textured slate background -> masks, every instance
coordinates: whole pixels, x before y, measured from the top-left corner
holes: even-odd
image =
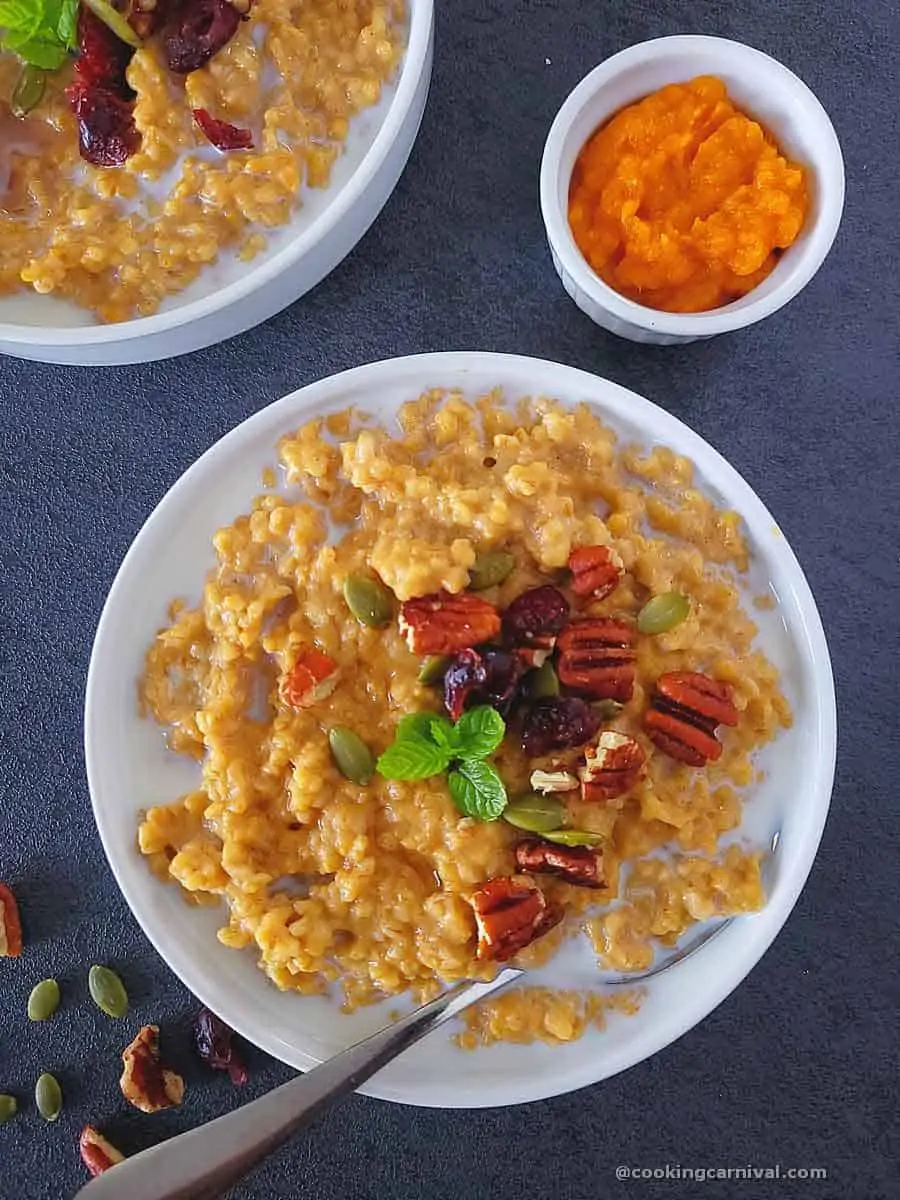
[[[201,1077],[190,1063],[184,1021],[191,999],[148,945],[117,892],[93,829],[80,749],[82,693],[92,636],[107,588],[130,541],[162,494],[197,455],[240,420],[291,389],[336,370],[397,353],[461,348],[531,352],[612,377],[671,409],[723,451],[767,502],[800,556],[820,605],[833,654],[841,716],[841,741],[833,809],[812,877],[782,935],[741,988],[698,1028],[652,1060],[592,1090],[525,1108],[471,1114],[418,1111],[354,1097],[257,1173],[236,1195],[321,1200],[481,1200],[488,1197],[813,1197],[879,1200],[897,1196],[897,798],[900,782],[896,752],[898,347],[897,218],[896,118],[900,16],[893,0],[721,2],[585,3],[581,0],[454,0],[441,5],[434,87],[421,135],[399,188],[363,245],[313,294],[257,331],[188,359],[136,368],[85,371],[0,360],[0,559],[0,873],[21,896],[29,949],[20,963],[0,962],[0,1088],[28,1097],[39,1070],[57,1069],[68,1103],[57,1126],[45,1127],[32,1110],[0,1131],[0,1197],[70,1197],[84,1177],[74,1142],[85,1120],[100,1119],[129,1152],[231,1107],[238,1097],[226,1078]],[[824,270],[788,309],[751,330],[680,350],[641,348],[600,332],[572,306],[556,280],[544,240],[536,199],[538,157],[552,117],[569,89],[599,60],[633,42],[678,31],[717,33],[747,41],[783,59],[813,87],[833,117],[845,151],[849,185],[844,225]],[[118,963],[129,981],[137,1017],[181,1028],[191,1104],[151,1119],[123,1110],[116,1090],[118,1035],[84,1002],[83,969],[96,959]],[[826,1167],[827,1184],[616,1183],[615,1165],[663,1166],[782,1164]],[[50,973],[66,985],[66,1009],[46,1028],[29,1027],[23,1011],[31,984]],[[256,1054],[247,1099],[288,1077],[288,1070]]]

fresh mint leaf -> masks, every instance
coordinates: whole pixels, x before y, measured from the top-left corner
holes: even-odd
[[[468,759],[482,759],[493,753],[502,742],[506,729],[504,720],[494,708],[485,705],[471,709],[463,713],[456,725],[456,732],[458,740],[457,756]]]
[[[444,771],[448,765],[449,757],[443,749],[432,742],[414,735],[410,735],[395,741],[378,759],[377,770],[385,778],[391,780],[419,780],[429,778]]]
[[[47,71],[56,71],[61,67],[68,57],[68,53],[65,47],[59,44],[37,39],[31,39],[9,47],[20,58],[28,65]]]
[[[56,0],[58,11],[55,16],[55,26],[60,41],[70,50],[74,50],[78,45],[77,26],[79,4],[80,0]]]
[[[69,50],[74,48],[77,42],[77,22],[78,0],[0,0],[0,46],[15,54],[27,64],[49,71],[58,69],[65,62]]]
[[[484,821],[497,820],[507,806],[508,798],[505,785],[494,767],[489,762],[466,760],[459,763],[458,767],[449,773],[448,786],[455,805],[464,815]]]
[[[417,737],[428,741],[432,741],[431,725],[438,715],[431,712],[424,711],[409,714],[401,718],[396,727],[395,740],[400,741],[410,738]]]
[[[430,730],[431,739],[445,750],[450,758],[458,757],[461,752],[458,732],[451,722],[442,716],[431,717]]]

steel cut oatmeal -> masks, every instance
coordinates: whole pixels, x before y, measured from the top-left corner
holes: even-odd
[[[109,323],[155,312],[165,297],[183,290],[226,249],[248,261],[266,246],[265,231],[289,222],[301,201],[301,187],[326,188],[356,114],[377,103],[403,56],[404,0],[130,0],[120,17],[105,0],[61,0],[77,9],[76,57],[43,79],[26,115],[15,115],[24,73],[19,58],[0,49],[0,295],[25,288],[71,300]],[[93,13],[99,3],[109,22],[134,44],[124,42]]]
[[[397,433],[377,428],[353,411],[311,421],[279,444],[285,492],[268,491],[213,539],[216,559],[198,607],[179,601],[147,653],[141,700],[167,732],[171,751],[198,759],[197,789],[144,815],[139,846],[158,876],[177,882],[193,902],[224,904],[223,944],[252,951],[277,987],[309,994],[340,980],[348,1008],[408,990],[418,999],[435,993],[444,981],[490,977],[504,958],[535,966],[550,959],[564,938],[586,933],[603,965],[638,971],[694,922],[763,905],[759,854],[718,840],[741,822],[741,790],[757,778],[752,753],[791,721],[775,667],[754,647],[755,625],[742,607],[737,577],[748,561],[738,515],[720,511],[693,485],[692,463],[664,448],[621,447],[593,411],[542,400],[506,407],[497,393],[468,404],[459,394],[433,391],[401,407]],[[527,987],[490,1001],[470,1016],[462,1042],[572,1040],[610,1008],[634,1006],[635,998]]]

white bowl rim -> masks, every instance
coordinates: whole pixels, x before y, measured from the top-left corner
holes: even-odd
[[[525,356],[476,351],[431,353],[377,361],[320,379],[257,411],[214,443],[176,481],[148,517],[129,548],[114,579],[98,624],[85,685],[84,752],[93,814],[110,868],[135,918],[164,961],[201,1003],[220,1014],[239,1034],[274,1057],[304,1071],[321,1061],[254,1023],[252,1013],[233,1009],[233,997],[218,984],[214,974],[191,959],[140,892],[149,880],[159,887],[134,850],[133,859],[118,860],[111,850],[112,832],[98,797],[99,766],[104,738],[100,715],[107,626],[139,563],[144,535],[163,527],[176,514],[182,493],[227,460],[230,453],[257,432],[268,428],[274,444],[297,408],[305,414],[327,407],[363,380],[370,394],[379,387],[419,386],[423,379],[443,379],[446,387],[476,371],[519,371],[525,383],[523,394],[542,394],[534,382],[550,371],[557,380],[562,375],[588,397],[603,385],[603,404],[611,417],[634,421],[635,406],[647,414],[647,428],[655,441],[671,444],[674,431],[685,454],[701,460],[704,479],[715,488],[727,482],[728,499],[748,524],[770,533],[769,552],[789,576],[797,615],[796,635],[812,685],[817,753],[805,789],[810,796],[810,814],[793,846],[793,869],[783,872],[777,904],[774,896],[749,922],[735,921],[679,969],[684,971],[718,949],[721,969],[685,1002],[672,1008],[642,1036],[640,1051],[619,1050],[614,1041],[604,1044],[604,1056],[583,1055],[576,1070],[563,1077],[547,1070],[514,1086],[505,1080],[498,1093],[454,1082],[450,1097],[446,1080],[425,1078],[412,1090],[372,1082],[359,1091],[388,1101],[432,1107],[479,1108],[529,1102],[576,1090],[623,1071],[661,1050],[703,1020],[737,987],[769,948],[791,912],[811,870],[829,810],[836,758],[837,720],[831,661],[820,616],[801,566],[768,510],[744,478],[703,438],[670,413],[629,389],[571,366]],[[720,958],[728,946],[731,956]]]
[[[554,119],[545,144],[540,170],[540,204],[548,238],[555,253],[578,287],[604,309],[629,324],[661,334],[702,337],[738,329],[757,322],[785,305],[804,288],[825,260],[840,227],[845,195],[845,170],[839,140],[827,112],[809,86],[779,60],[747,44],[711,35],[684,34],[657,38],[629,46],[598,64],[571,92]],[[821,211],[791,273],[765,297],[753,300],[746,297],[719,308],[695,314],[669,313],[644,306],[617,293],[593,271],[576,245],[566,214],[558,203],[558,181],[563,144],[571,125],[598,89],[617,75],[640,62],[652,61],[700,47],[711,49],[726,47],[750,66],[763,63],[779,72],[796,100],[817,124],[826,154],[831,155],[838,170],[837,186],[823,194]]]
[[[240,301],[286,271],[334,228],[360,199],[390,152],[413,100],[428,53],[434,0],[414,0],[410,5],[409,34],[393,96],[381,127],[355,171],[335,198],[302,232],[269,258],[255,267],[251,263],[247,271],[229,284],[189,303],[150,315],[113,323],[71,327],[21,324],[0,321],[0,342],[17,342],[24,346],[66,347],[83,344],[97,345],[120,343],[167,331],[207,317]]]

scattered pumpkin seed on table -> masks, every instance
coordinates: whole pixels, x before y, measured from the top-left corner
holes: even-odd
[[[90,968],[88,978],[89,992],[96,1006],[107,1015],[117,1019],[125,1016],[128,1009],[128,1000],[127,993],[119,976],[109,968],[101,965],[95,965]]]
[[[623,711],[624,706],[621,702],[611,699],[605,699],[592,703],[591,707],[601,720],[612,720]]]
[[[15,1096],[8,1094],[0,1094],[0,1124],[1,1124],[12,1118],[18,1112],[18,1103]]]
[[[51,1122],[57,1119],[62,1109],[63,1103],[62,1091],[56,1078],[51,1073],[44,1073],[38,1078],[35,1089],[35,1100],[39,1113],[46,1121]]]
[[[352,782],[365,786],[371,782],[375,771],[375,758],[368,746],[353,730],[345,726],[339,725],[332,728],[327,735],[334,760],[341,773]]]
[[[565,816],[565,806],[553,797],[532,793],[518,797],[509,804],[503,813],[504,820],[516,827],[529,832],[542,833],[546,831],[558,830]]]
[[[638,614],[637,625],[640,633],[653,636],[668,632],[684,621],[690,612],[690,602],[687,597],[675,592],[671,592],[655,596],[645,604]]]
[[[351,574],[346,579],[343,586],[343,592],[346,603],[351,612],[359,621],[368,626],[378,628],[386,626],[392,619],[394,606],[392,593],[380,582],[368,576],[359,574]]]
[[[55,1013],[60,1001],[60,990],[57,981],[51,978],[43,980],[35,986],[30,994],[27,1005],[27,1015],[31,1021],[43,1021],[48,1019]]]
[[[498,550],[477,551],[475,560],[469,571],[469,589],[477,591],[483,590],[501,583],[508,577],[515,565],[515,557],[506,551]]]

